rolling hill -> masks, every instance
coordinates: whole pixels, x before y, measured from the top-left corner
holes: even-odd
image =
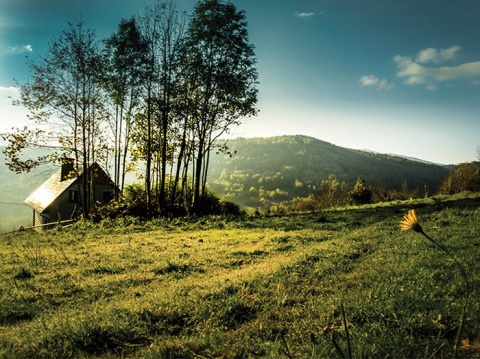
[[[442,181],[449,172],[449,166],[436,165],[409,159],[402,157],[349,149],[337,146],[311,137],[297,135],[265,138],[238,139],[227,141],[228,152],[212,153],[209,170],[209,188],[219,195],[241,204],[255,206],[258,202],[258,191],[278,191],[278,200],[287,200],[299,196],[304,197],[315,192],[320,182],[333,175],[340,182],[345,181],[348,186],[353,186],[359,176],[363,178],[367,185],[399,190],[406,185],[411,189],[419,188],[431,194],[435,193]]]

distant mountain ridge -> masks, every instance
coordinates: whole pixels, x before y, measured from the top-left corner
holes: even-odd
[[[400,157],[416,162],[420,162],[422,163],[436,165],[449,168],[448,167],[448,165],[437,163],[425,160],[415,157],[408,156],[390,153],[387,153],[386,155],[394,157]]]
[[[344,148],[315,138],[301,135],[263,138],[240,138],[228,141],[229,153],[212,154],[209,169],[209,187],[218,194],[227,198],[244,200],[248,198],[253,199],[247,192],[254,195],[256,191],[262,190],[286,192],[285,199],[308,195],[322,181],[333,175],[340,182],[344,181],[352,187],[360,175],[368,185],[398,190],[406,185],[411,189],[420,188],[432,194],[436,192],[442,181],[449,173],[447,166],[433,164],[412,160],[402,157]]]
[[[431,164],[440,166],[452,169],[456,166],[455,165],[438,163],[430,161],[429,161],[415,157],[398,154],[392,153],[385,153],[384,155],[390,156],[393,157],[399,157],[416,162],[419,162],[427,164]],[[383,153],[378,152],[367,149],[362,149],[361,151],[369,152],[381,155],[383,155]]]

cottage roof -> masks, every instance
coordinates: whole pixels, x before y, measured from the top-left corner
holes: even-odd
[[[30,196],[25,199],[24,203],[36,211],[41,213],[57,198],[71,185],[76,181],[77,177],[68,178],[68,179],[61,180],[62,172],[61,168],[48,179],[33,192]]]

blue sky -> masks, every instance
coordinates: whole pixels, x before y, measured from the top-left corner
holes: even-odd
[[[231,137],[264,137],[288,134],[304,134],[344,147],[398,154],[446,164],[475,161],[480,143],[480,23],[480,2],[473,0],[349,0],[232,0],[237,7],[246,11],[251,43],[255,44],[259,77],[259,116],[248,119],[231,133]],[[29,78],[24,55],[34,58],[45,53],[47,44],[65,29],[67,21],[83,17],[96,32],[98,39],[104,39],[116,31],[119,21],[141,12],[143,4],[153,0],[0,0],[0,131],[24,124],[25,111],[11,106],[9,98],[19,96],[14,78],[22,84]],[[195,0],[178,0],[180,7],[191,13]]]

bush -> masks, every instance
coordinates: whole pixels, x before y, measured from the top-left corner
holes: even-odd
[[[192,209],[190,204],[185,201],[180,197],[176,203],[172,205],[168,199],[167,193],[167,205],[160,210],[158,203],[152,203],[149,213],[148,209],[146,192],[141,184],[135,183],[125,187],[120,201],[112,201],[98,210],[95,215],[96,219],[100,220],[130,217],[145,219],[149,219],[161,216],[172,218],[183,217],[188,216]],[[193,214],[198,215],[241,215],[241,210],[238,204],[227,201],[221,200],[210,192],[206,191],[200,205],[194,208]]]
[[[392,201],[406,199],[398,191],[390,189],[385,188],[380,186],[377,186],[372,189],[372,201],[373,203],[384,202],[388,202]]]
[[[341,183],[337,180],[335,175],[330,175],[327,180],[322,180],[319,186],[318,203],[319,208],[333,208],[341,206],[346,204],[347,200],[346,182],[341,182]]]
[[[368,188],[367,188],[364,180],[359,176],[356,183],[353,188],[349,193],[350,199],[353,204],[359,205],[364,204],[371,203],[372,197],[372,191]]]
[[[220,200],[217,196],[207,191],[206,192],[202,199],[200,206],[196,207],[195,214],[200,215],[237,215],[241,214],[240,206],[234,203],[227,201]]]
[[[309,212],[314,211],[317,207],[317,202],[314,198],[312,194],[308,197],[296,197],[292,199],[292,206],[294,211],[299,212]]]

